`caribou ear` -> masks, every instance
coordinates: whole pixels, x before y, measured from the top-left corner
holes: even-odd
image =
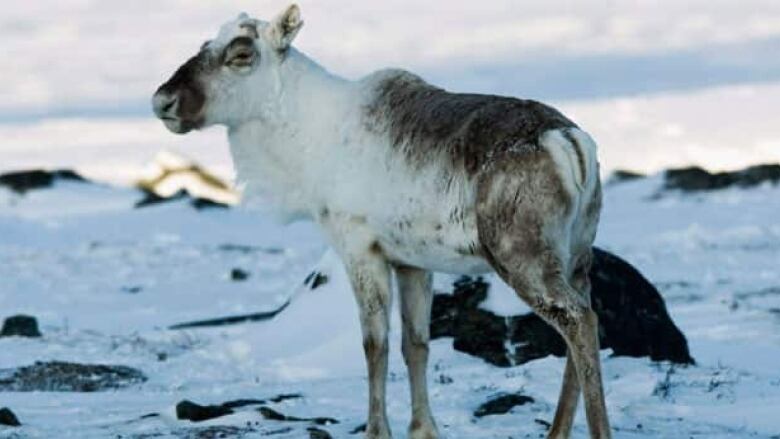
[[[286,51],[304,23],[301,19],[300,9],[296,4],[292,4],[284,11],[275,17],[268,27],[267,31],[269,39],[276,49],[281,52]]]

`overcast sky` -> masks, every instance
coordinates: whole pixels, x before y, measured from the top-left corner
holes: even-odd
[[[301,0],[305,25],[294,44],[332,71],[352,79],[386,66],[410,68],[434,83],[456,90],[504,94],[541,99],[559,106],[595,135],[600,144],[604,169],[623,167],[647,171],[693,163],[716,168],[732,168],[760,161],[780,159],[780,130],[775,103],[780,99],[780,0]],[[170,135],[151,115],[149,100],[153,90],[225,22],[244,10],[257,18],[269,19],[288,4],[285,0],[33,0],[4,7],[0,19],[0,53],[4,54],[0,76],[0,170],[36,167],[73,167],[100,178],[130,182],[159,149],[173,149],[193,157],[226,176],[232,174],[223,131],[217,128],[183,137]]]
[[[556,100],[654,92],[730,83],[774,80],[780,78],[780,1],[774,0],[507,0],[441,0],[411,1],[304,0],[300,2],[306,24],[295,44],[334,72],[355,78],[382,66],[400,66],[416,70],[428,78],[451,88],[521,95]],[[187,1],[183,0],[39,0],[16,3],[0,15],[0,53],[4,54],[0,95],[0,121],[55,115],[148,115],[148,98],[156,85],[218,29],[221,23],[242,11],[266,20],[284,7],[288,1],[242,0]]]

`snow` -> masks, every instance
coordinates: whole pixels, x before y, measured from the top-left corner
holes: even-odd
[[[61,181],[52,188],[20,196],[0,189],[0,305],[4,316],[26,312],[40,319],[43,339],[0,338],[0,369],[48,360],[119,364],[140,368],[150,379],[145,384],[118,391],[90,393],[2,393],[2,405],[11,407],[25,425],[16,432],[26,437],[90,438],[152,434],[171,438],[205,426],[228,425],[254,428],[247,437],[259,436],[289,425],[293,430],[275,437],[305,437],[305,425],[266,421],[251,409],[200,424],[175,420],[174,405],[184,399],[210,405],[241,398],[266,398],[282,393],[303,393],[303,398],[282,402],[274,407],[287,415],[336,417],[341,423],[324,428],[336,437],[350,437],[349,432],[364,421],[366,387],[357,312],[341,265],[311,224],[276,225],[254,211],[213,209],[197,211],[183,200],[135,210],[132,206],[143,194],[132,189]],[[780,420],[772,416],[780,403],[780,339],[777,318],[780,253],[780,187],[766,186],[687,195],[660,191],[660,177],[606,186],[604,214],[597,244],[627,258],[660,287],[673,318],[687,336],[698,365],[684,368],[645,359],[613,358],[603,351],[605,384],[612,423],[619,438],[672,437],[771,437],[780,431]],[[549,357],[510,369],[499,369],[453,350],[449,339],[433,341],[429,375],[433,410],[445,437],[515,437],[544,432],[535,419],[552,420],[564,360]],[[392,428],[401,438],[410,417],[406,373],[400,353],[397,314],[393,323],[388,402]],[[292,304],[272,321],[223,327],[173,331],[164,328],[179,322],[276,308],[291,296]],[[471,412],[491,395],[521,390],[537,400],[506,415],[474,419]],[[526,311],[503,285],[494,286],[485,307],[508,314]],[[315,267],[330,279],[324,286],[311,291],[302,285],[302,278]],[[231,281],[227,275],[234,266],[251,272],[246,282]],[[583,413],[578,413],[574,437],[587,437]],[[454,277],[436,276],[436,288],[447,289]],[[151,412],[161,412],[161,417],[139,419]]]
[[[7,7],[0,19],[0,49],[12,59],[0,83],[0,171],[36,168],[72,168],[109,186],[66,182],[21,196],[0,188],[0,318],[23,312],[39,318],[43,339],[0,338],[0,370],[46,360],[120,364],[140,368],[150,381],[126,390],[91,393],[0,393],[0,407],[9,406],[25,425],[20,429],[0,429],[0,437],[66,438],[143,437],[185,437],[194,429],[223,425],[253,429],[247,437],[305,438],[305,426],[267,421],[251,410],[199,424],[176,420],[174,405],[185,398],[203,404],[300,392],[304,397],[274,405],[282,413],[298,416],[332,416],[342,422],[324,428],[340,439],[366,419],[366,383],[356,310],[342,268],[312,224],[279,225],[259,212],[239,208],[195,210],[184,200],[133,210],[142,193],[127,187],[149,175],[148,163],[163,149],[190,157],[229,181],[234,175],[223,129],[211,129],[184,137],[171,135],[148,111],[152,90],[225,21],[242,10],[267,19],[288,1],[224,0],[219,2],[43,0]],[[773,0],[708,0],[639,2],[497,1],[487,3],[459,0],[372,2],[302,0],[304,28],[296,42],[302,50],[336,73],[355,78],[383,66],[404,66],[449,89],[514,95],[550,101],[588,130],[599,143],[603,174],[622,168],[648,173],[693,163],[714,170],[736,169],[755,163],[780,161],[780,128],[774,117],[780,96],[780,3]],[[697,366],[684,368],[642,359],[614,358],[603,352],[608,407],[617,438],[767,438],[780,436],[780,330],[780,187],[766,186],[687,195],[660,191],[661,178],[657,177],[605,187],[605,206],[597,244],[627,259],[660,288],[672,316],[688,338]],[[441,430],[449,438],[537,437],[544,429],[536,420],[552,420],[564,361],[550,357],[509,369],[499,369],[452,350],[450,339],[432,342],[429,376],[432,406]],[[402,438],[409,420],[409,398],[395,315],[387,401],[394,433]],[[174,331],[165,328],[181,322],[278,308],[291,297],[291,305],[273,321],[217,328]],[[537,400],[506,415],[473,419],[473,410],[492,395],[520,390]],[[505,316],[528,311],[506,286],[492,279],[491,295],[482,307]],[[302,279],[315,267],[331,280],[314,292],[302,287]],[[579,410],[574,437],[588,437],[583,412]],[[436,276],[435,288],[448,291],[456,276]],[[251,273],[242,283],[229,279],[233,267]],[[156,411],[161,417],[139,419]]]

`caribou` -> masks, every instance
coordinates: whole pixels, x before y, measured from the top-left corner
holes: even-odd
[[[391,438],[385,403],[389,317],[395,276],[403,325],[401,347],[411,389],[410,438],[439,438],[439,433],[430,408],[426,377],[433,272],[468,274],[496,272],[528,305],[560,333],[568,346],[561,393],[548,437],[569,438],[581,392],[591,437],[610,438],[601,374],[597,317],[591,307],[588,275],[601,205],[601,191],[596,144],[589,135],[557,110],[536,101],[490,95],[453,93],[429,84],[415,74],[399,69],[383,69],[354,82],[332,74],[291,45],[303,24],[299,8],[292,4],[269,22],[242,15],[223,24],[215,38],[208,41],[157,90],[152,99],[153,111],[170,131],[181,134],[215,125],[225,125],[237,175],[248,193],[258,193],[286,219],[309,219],[317,223],[346,267],[358,306],[368,377],[367,438]]]

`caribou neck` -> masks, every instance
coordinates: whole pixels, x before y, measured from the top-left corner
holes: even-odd
[[[332,158],[342,156],[345,142],[343,135],[344,129],[360,110],[359,85],[331,73],[298,51],[291,49],[281,67],[274,99],[265,116],[228,127],[231,150],[237,169],[239,181],[249,182],[251,186],[246,188],[249,193],[262,193],[265,199],[273,201],[285,218],[296,219],[310,214],[309,209],[323,198],[322,187],[313,184],[325,171],[321,168],[333,163]]]

